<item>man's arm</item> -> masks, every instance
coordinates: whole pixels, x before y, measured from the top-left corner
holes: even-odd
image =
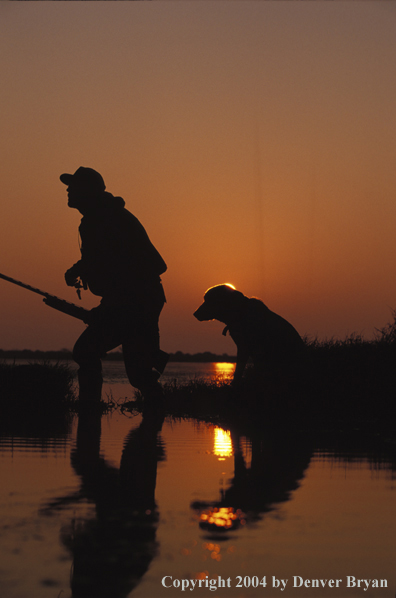
[[[80,285],[78,278],[80,278],[82,273],[82,263],[80,259],[78,262],[74,264],[71,268],[66,271],[65,275],[65,279],[66,283],[68,286],[77,287]]]

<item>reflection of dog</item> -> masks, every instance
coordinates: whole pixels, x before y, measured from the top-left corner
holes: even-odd
[[[234,383],[239,383],[248,359],[250,357],[256,366],[264,366],[267,371],[282,374],[289,373],[304,350],[304,344],[300,336],[293,326],[283,318],[270,310],[259,299],[247,297],[230,285],[224,284],[212,287],[205,294],[203,304],[195,311],[194,316],[200,321],[216,319],[226,324],[223,334],[229,332],[231,337],[237,345],[237,362],[234,377]]]

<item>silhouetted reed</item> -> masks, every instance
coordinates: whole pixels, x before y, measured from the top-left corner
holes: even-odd
[[[332,339],[321,343],[316,340],[306,344],[310,360],[311,374],[307,381],[306,392],[309,408],[318,424],[323,427],[330,424],[362,429],[386,429],[393,430],[393,421],[396,414],[396,320],[394,312],[392,322],[382,329],[378,330],[375,338],[368,342],[358,335],[353,335],[342,341]]]
[[[66,365],[49,363],[13,364],[0,363],[0,382],[1,388],[0,401],[1,429],[27,428],[40,430],[47,426],[55,430],[57,426],[63,427],[67,422],[69,415],[75,404],[75,398],[73,390],[73,375],[71,371]]]
[[[393,321],[377,331],[374,340],[367,340],[356,334],[343,340],[333,339],[321,341],[305,339],[306,359],[297,373],[287,378],[278,374],[265,373],[248,368],[237,392],[227,380],[207,382],[197,379],[181,384],[176,381],[163,385],[163,408],[166,414],[174,417],[193,418],[219,423],[225,423],[238,420],[245,428],[261,426],[317,431],[324,435],[326,431],[355,430],[384,434],[394,439],[394,422],[396,414],[396,312],[393,312]],[[78,410],[78,405],[73,392],[73,375],[66,365],[39,364],[17,365],[0,364],[0,381],[1,387],[0,410],[2,426],[11,421],[48,421]],[[144,399],[137,393],[136,400],[122,403],[111,397],[101,403],[101,410],[141,411],[144,407]]]
[[[393,322],[377,332],[373,340],[364,340],[360,335],[352,335],[344,340],[331,339],[322,341],[305,339],[306,359],[299,370],[289,377],[277,374],[265,373],[248,368],[238,391],[233,390],[229,382],[207,382],[195,380],[179,386],[176,382],[163,385],[165,413],[177,417],[190,417],[220,423],[231,423],[237,420],[248,430],[253,427],[273,427],[324,433],[328,431],[357,430],[364,432],[384,434],[393,438],[396,412],[396,318],[393,313]],[[142,403],[138,401],[133,405],[139,409]]]

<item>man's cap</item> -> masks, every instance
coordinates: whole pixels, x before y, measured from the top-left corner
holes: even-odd
[[[79,185],[85,188],[89,187],[90,188],[97,191],[104,191],[106,187],[102,176],[98,172],[91,168],[79,167],[74,174],[63,173],[60,177],[61,182],[68,186],[72,183],[76,185]]]

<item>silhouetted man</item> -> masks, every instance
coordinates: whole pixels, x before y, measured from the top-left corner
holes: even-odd
[[[151,242],[141,223],[126,209],[124,200],[107,192],[102,175],[90,168],[81,167],[73,174],[62,174],[59,179],[67,186],[68,206],[77,209],[83,216],[79,229],[81,240],[81,259],[65,273],[66,283],[71,286],[88,288],[93,294],[102,297],[100,305],[91,311],[88,326],[77,341],[73,350],[73,358],[79,365],[80,399],[101,398],[102,374],[101,358],[113,348],[122,345],[126,370],[130,383],[146,396],[156,394],[159,388],[158,379],[165,366],[166,361],[165,354],[159,350],[159,337],[158,320],[165,301],[165,297],[160,277],[167,269],[166,264]]]

